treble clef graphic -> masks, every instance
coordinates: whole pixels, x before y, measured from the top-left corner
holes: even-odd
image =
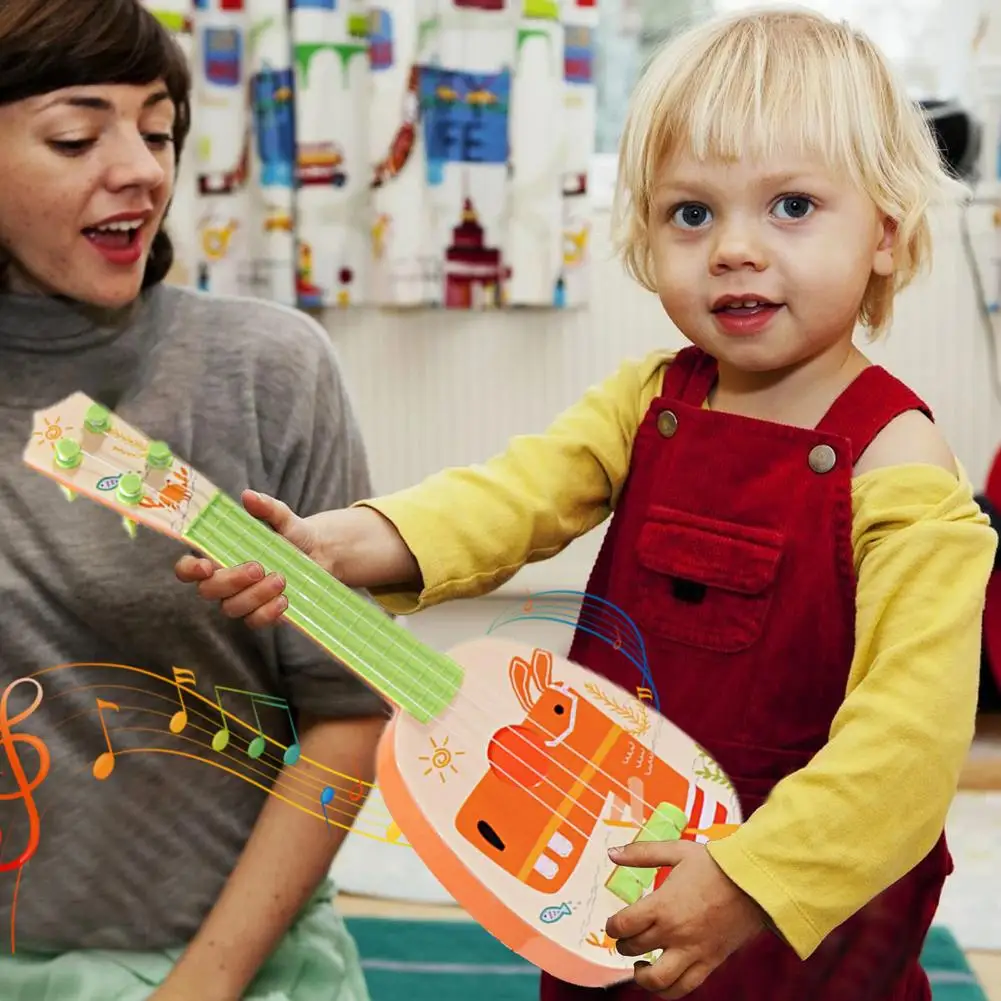
[[[20,678],[9,684],[0,696],[0,741],[7,756],[18,788],[16,792],[0,793],[0,800],[12,800],[23,799],[29,820],[29,833],[26,847],[17,858],[0,864],[0,872],[10,871],[26,864],[35,853],[39,844],[40,828],[39,813],[32,794],[45,779],[49,771],[50,761],[48,748],[42,740],[35,735],[11,732],[12,728],[32,714],[41,702],[43,694],[41,686],[37,680],[30,678]],[[8,720],[7,706],[11,692],[21,683],[32,684],[37,691],[32,704],[13,718]],[[20,741],[33,747],[39,758],[38,774],[29,782],[15,746]]]

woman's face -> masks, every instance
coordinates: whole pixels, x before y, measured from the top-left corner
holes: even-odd
[[[145,86],[115,85],[72,87],[0,107],[0,260],[9,259],[8,280],[11,291],[53,293],[105,308],[129,304],[140,292],[146,261],[173,190],[175,157],[172,136],[175,108],[162,82]]]

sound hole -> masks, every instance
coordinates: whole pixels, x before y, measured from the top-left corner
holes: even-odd
[[[502,840],[490,824],[480,819],[477,824],[477,829],[484,840],[499,851],[504,851],[506,846]]]

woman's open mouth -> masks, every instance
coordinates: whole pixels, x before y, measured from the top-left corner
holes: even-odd
[[[95,227],[85,228],[82,232],[88,241],[109,263],[119,266],[127,266],[137,263],[143,252],[143,242],[141,238],[143,219],[132,220],[110,222]]]

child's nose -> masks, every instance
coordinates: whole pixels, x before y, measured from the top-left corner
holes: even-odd
[[[711,273],[715,275],[735,270],[745,270],[761,271],[767,266],[767,257],[763,241],[750,225],[734,222],[722,227],[717,227],[709,263]]]

